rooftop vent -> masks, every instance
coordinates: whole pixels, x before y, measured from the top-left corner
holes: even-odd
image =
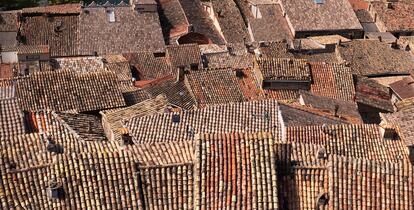
[[[54,30],[56,32],[62,32],[64,30],[64,26],[62,21],[57,21],[55,25]]]
[[[243,78],[245,76],[244,72],[240,69],[238,69],[234,72],[236,72],[236,77],[241,78]]]
[[[64,196],[65,195],[63,187],[61,183],[55,182],[54,181],[50,183],[48,188],[47,189],[47,194],[49,198],[54,199],[62,199]]]
[[[173,114],[172,117],[172,122],[175,123],[179,123],[180,121],[180,115],[178,114]]]
[[[316,158],[320,160],[322,159],[326,159],[327,157],[327,152],[325,148],[323,147],[318,150]]]
[[[64,150],[62,146],[58,144],[50,137],[48,137],[47,151],[51,152],[52,153],[58,154],[62,154]]]
[[[329,200],[328,197],[327,193],[321,193],[317,198],[317,203],[316,201],[317,206],[316,209],[319,209],[319,207],[327,205]]]
[[[124,146],[131,145],[133,144],[133,141],[132,136],[131,136],[128,134],[122,134],[121,140],[122,142],[120,143]]]

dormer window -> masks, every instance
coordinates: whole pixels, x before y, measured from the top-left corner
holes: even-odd
[[[325,2],[325,0],[315,0],[313,1],[317,4],[324,4]]]
[[[115,22],[115,14],[113,10],[107,10],[107,14],[109,22]]]

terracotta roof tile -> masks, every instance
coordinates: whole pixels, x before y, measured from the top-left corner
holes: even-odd
[[[158,84],[154,84],[144,88],[143,90],[147,91],[150,95],[154,96],[158,95],[163,94],[167,97],[169,103],[187,110],[192,109],[195,107],[195,100],[191,95],[187,86],[181,81],[175,82],[177,81],[164,81]]]
[[[265,43],[260,45],[259,48],[261,55],[264,58],[281,58],[283,59],[294,58],[293,54],[290,52],[289,51],[288,46],[289,48],[289,44],[285,42],[268,42],[270,43]]]
[[[194,206],[201,209],[206,208],[223,209],[227,208],[236,209],[278,209],[279,207],[275,153],[273,149],[274,141],[271,135],[267,133],[229,133],[225,134],[200,134],[200,138],[196,140],[195,152],[194,193],[195,195]]]
[[[135,67],[138,72],[139,80],[150,80],[160,78],[169,75],[176,75],[172,68],[171,64],[166,56],[160,57],[155,57],[153,53],[149,52],[142,52],[140,53],[135,53],[123,54],[128,60],[131,66]]]
[[[395,126],[399,132],[402,138],[408,146],[413,146],[414,144],[414,122],[413,124],[414,117],[413,119],[414,113],[414,106],[411,105],[397,112],[388,114],[382,114],[382,118],[384,119],[387,124]]]
[[[179,142],[164,142],[156,143],[138,144],[125,147],[124,149],[131,152],[135,157],[141,166],[165,166],[179,164],[183,164],[192,163],[194,158],[194,141],[181,141]]]
[[[329,172],[329,206],[334,209],[355,208],[369,208],[376,209],[380,208],[393,209],[410,209],[414,208],[413,195],[413,188],[411,187],[413,183],[413,170],[411,164],[401,163],[396,164],[382,163],[358,159],[360,160],[338,157],[334,157]]]
[[[300,80],[311,81],[311,74],[309,66],[304,60],[290,59],[265,58],[264,58],[260,58],[256,60],[262,73],[265,80]]]
[[[244,43],[245,39],[248,39],[249,37],[246,26],[239,10],[235,2],[231,0],[212,0],[211,3],[214,10],[216,14],[214,14],[216,17],[221,29],[221,31],[227,43]]]
[[[403,140],[396,137],[390,138],[383,138],[377,125],[364,124],[360,125],[325,125],[319,126],[308,126],[304,127],[294,126],[286,128],[286,141],[321,145],[325,147],[327,154],[331,154],[341,156],[366,159],[381,162],[400,162],[408,160],[408,152],[405,147]]]
[[[25,133],[24,116],[23,112],[20,107],[19,102],[19,100],[15,98],[10,98],[8,99],[0,99],[0,138],[13,136],[14,135],[19,135]]]
[[[298,105],[283,103],[279,103],[279,107],[281,114],[281,116],[284,122],[285,126],[307,126],[311,125],[334,124],[345,124],[350,123],[346,119],[333,116],[332,114],[324,112],[320,110],[302,106]]]
[[[18,11],[5,12],[3,11],[1,12],[0,13],[0,32],[17,32],[19,28],[19,24],[18,17],[19,14]]]
[[[219,69],[215,70],[209,70],[201,72],[193,72],[186,77],[190,87],[200,107],[210,104],[219,104],[233,102],[239,102],[253,100],[262,98],[261,88],[254,78],[252,73],[249,69],[245,70],[237,70],[243,72],[240,78],[236,76],[236,70],[226,69]]]
[[[70,4],[65,4],[53,5],[34,7],[28,8],[24,8],[22,9],[22,13],[26,15],[29,14],[79,14],[81,9],[81,5],[78,3],[74,3]]]
[[[80,54],[87,55],[92,55],[96,52],[101,55],[108,54],[115,54],[135,52],[146,51],[162,51],[164,48],[164,41],[158,15],[158,13],[138,13],[130,6],[118,6],[116,7],[109,7],[105,9],[104,7],[88,8],[84,8],[79,17]],[[114,11],[115,17],[115,22],[110,22],[109,23],[106,10]]]
[[[189,23],[182,7],[179,1],[180,0],[161,0],[160,2],[159,0],[160,9],[159,7],[160,16],[160,20],[163,31],[164,37],[168,37],[170,38],[175,37],[187,32]]]
[[[268,4],[264,5],[259,5],[257,6],[260,11],[262,18],[254,18],[250,19],[249,23],[251,28],[253,37],[254,37],[254,41],[273,41],[292,40],[293,37],[287,22],[283,14],[282,7],[278,4]]]
[[[170,113],[136,118],[132,119],[128,125],[129,130],[131,135],[136,143],[151,142],[158,142],[191,140],[196,133],[205,132],[211,132],[213,133],[239,131],[237,132],[249,132],[266,131],[271,132],[278,137],[280,127],[278,117],[278,104],[276,100],[264,100],[262,101],[255,101],[239,103],[231,103],[227,104],[210,106],[203,109],[184,111],[180,113]]]
[[[332,63],[333,64],[323,63],[311,63],[310,66],[312,74],[313,81],[311,85],[311,90],[310,90],[313,94],[332,98],[347,101],[354,101],[355,95],[355,91],[351,69],[343,65]]]
[[[290,0],[282,0],[281,2],[282,6],[286,12],[289,19],[293,27],[296,32],[301,31],[322,31],[345,30],[355,29],[362,30],[362,27],[359,22],[348,0],[327,0],[322,3],[324,4],[318,4],[311,0],[301,1],[301,2]]]
[[[380,42],[375,40],[353,40],[353,41],[341,44],[338,49],[341,59],[349,63],[351,68],[354,72],[354,74],[363,75],[372,75],[394,73],[408,73],[414,69],[414,63],[410,54],[407,52],[390,48],[388,44],[384,42]]]
[[[102,125],[104,125],[105,135],[112,141],[120,141],[122,133],[121,131],[124,127],[124,124],[133,118],[147,116],[160,113],[163,113],[167,111],[169,106],[167,99],[164,95],[160,95],[152,99],[148,99],[128,107],[114,110],[103,111],[101,112],[102,118]]]
[[[348,101],[336,100],[331,98],[320,96],[315,95],[311,93],[304,91],[301,92],[300,100],[301,104],[310,107],[322,110],[326,110],[332,114],[336,114],[345,118],[350,117],[358,119],[362,121],[360,114],[359,115],[357,104],[354,102]],[[337,105],[338,109],[336,111],[336,107]]]
[[[372,12],[377,14],[377,18],[385,25],[387,31],[393,32],[404,31],[414,31],[414,18],[411,14],[414,9],[414,2],[407,0],[403,0],[405,1],[392,2],[391,5],[392,8],[388,8],[387,3],[385,2],[371,2],[371,8]]]
[[[59,16],[52,16],[48,17],[44,16],[34,16],[24,17],[21,24],[21,34],[24,38],[24,43],[28,45],[49,45],[50,49],[51,56],[73,56],[78,55],[79,28],[79,20],[77,15],[61,15]]]
[[[210,39],[213,43],[220,44],[224,44],[225,42],[220,34],[216,29],[214,25],[212,20],[211,20],[201,4],[201,1],[197,0],[196,1],[192,0],[179,0],[180,3],[183,9],[189,23],[191,25],[194,27],[194,32],[197,33],[201,34],[205,36]]]
[[[143,200],[145,208],[150,209],[193,209],[193,195],[193,185],[194,181],[193,174],[193,163],[187,164],[178,164],[167,166],[163,166],[143,167],[139,168],[142,185]]]
[[[197,44],[184,44],[182,45],[171,45],[167,46],[166,51],[167,56],[171,63],[173,67],[188,67],[192,64],[198,65],[198,68],[201,68],[201,55],[200,50]]]
[[[250,55],[251,54],[239,55],[231,55],[227,52],[225,53],[217,53],[207,54],[203,55],[204,58],[208,68],[229,68],[242,69],[251,68],[253,65],[254,56]]]
[[[0,99],[14,98],[16,95],[16,80],[8,79],[0,79]]]
[[[380,109],[389,112],[393,112],[394,108],[391,102],[391,97],[388,88],[380,84],[374,80],[364,77],[356,77],[355,85],[356,95],[356,102]]]
[[[122,93],[126,102],[127,106],[130,106],[141,102],[148,99],[152,98],[152,97],[148,91],[141,89],[132,89],[134,90],[124,91]]]
[[[42,72],[36,73],[31,76],[18,80],[17,85],[17,95],[22,101],[22,109],[30,111],[49,108],[59,111],[70,110],[75,109],[79,111],[87,111],[105,109],[124,106],[125,102],[117,85],[115,74],[110,72],[102,72],[78,74],[68,71],[58,71],[54,72]]]
[[[300,94],[298,93],[301,91],[297,90],[277,90],[265,89],[264,92],[265,98],[280,100],[296,100],[298,99]]]
[[[407,77],[399,81],[389,84],[389,86],[393,92],[394,93],[400,97],[401,99],[405,99],[414,97],[414,88],[413,84],[414,80],[412,77]]]

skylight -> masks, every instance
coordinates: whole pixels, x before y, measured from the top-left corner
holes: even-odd
[[[325,0],[315,0],[313,1],[317,4],[324,4]]]

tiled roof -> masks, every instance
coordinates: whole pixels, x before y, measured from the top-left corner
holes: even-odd
[[[24,8],[22,9],[22,13],[26,15],[31,14],[79,14],[81,9],[81,5],[78,3],[74,3],[70,4],[65,4],[53,5],[34,7],[28,8]]]
[[[49,46],[47,45],[20,45],[16,47],[18,55],[19,54],[38,54],[49,53]]]
[[[287,16],[296,32],[301,31],[323,31],[342,30],[357,29],[362,30],[362,27],[359,22],[348,0],[325,0],[322,4],[318,4],[311,0],[300,1],[290,0],[282,0],[281,2],[282,6],[286,12]]]
[[[200,137],[196,140],[195,153],[194,176],[194,193],[195,197],[194,204],[195,208],[200,209],[210,208],[215,209],[279,209],[279,203],[277,183],[276,155],[273,149],[274,140],[270,134],[266,133],[228,133],[226,134],[200,134]]]
[[[398,128],[399,133],[401,137],[409,147],[414,145],[414,106],[411,105],[397,112],[389,114],[382,114],[382,117],[385,122]]]
[[[169,103],[175,105],[184,109],[193,109],[195,106],[195,100],[191,95],[187,86],[181,81],[175,82],[177,81],[165,81],[160,83],[152,85],[143,89],[144,90],[151,94],[149,95],[156,96],[162,94],[166,96]]]
[[[1,188],[4,193],[3,198],[2,207],[7,209],[16,207],[30,209],[56,209],[106,208],[110,209],[125,208],[141,208],[140,195],[140,187],[135,177],[136,170],[134,161],[131,156],[126,153],[117,153],[87,154],[79,154],[71,156],[63,156],[57,165],[44,165],[6,174],[2,174]],[[47,195],[48,189],[54,182],[62,186],[65,195],[60,199],[52,199]]]
[[[314,108],[328,111],[332,114],[335,114],[335,111],[340,116],[345,118],[350,117],[362,120],[360,114],[359,114],[357,105],[355,102],[339,100],[334,99],[326,97],[314,95],[314,94],[304,91],[303,91],[299,94],[301,94],[300,102],[302,103],[303,101],[303,105]],[[339,108],[336,110],[336,106]]]
[[[162,113],[166,112],[169,105],[167,99],[164,95],[159,95],[153,99],[149,99],[133,105],[128,107],[114,110],[103,111],[101,112],[102,116],[102,122],[104,126],[105,132],[107,136],[110,140],[114,140],[119,141],[121,140],[121,131],[124,127],[124,123],[128,121],[133,118],[138,117],[147,116],[155,114]]]
[[[79,19],[77,15],[62,15],[58,16],[34,16],[24,17],[21,24],[21,34],[24,38],[22,42],[28,45],[49,45],[50,49],[51,56],[73,56],[78,55],[79,28]]]
[[[212,20],[209,18],[208,14],[203,7],[200,0],[179,0],[180,3],[183,9],[189,23],[189,24],[193,26],[195,34],[196,33],[198,33],[203,35],[209,38],[213,43],[218,44],[224,44],[225,42],[220,34],[216,29],[214,25]]]
[[[390,112],[393,112],[394,110],[388,88],[380,84],[374,80],[364,77],[357,77],[355,83],[356,98],[356,102]]]
[[[329,170],[329,207],[335,209],[359,209],[363,208],[376,209],[382,208],[389,209],[410,209],[414,208],[413,187],[413,169],[411,164],[398,163],[398,164],[379,163],[371,161],[359,159],[353,159],[338,157],[334,157]]]
[[[74,133],[75,133],[78,138],[87,141],[106,141],[107,139],[105,135],[104,130],[102,126],[101,121],[99,117],[93,115],[83,114],[58,113],[55,117],[59,120],[61,124]]]
[[[171,45],[167,46],[166,51],[168,58],[173,66],[176,67],[186,66],[185,67],[190,66],[190,64],[198,64],[200,69],[201,67],[201,55],[200,50],[197,44],[186,44],[182,45]]]
[[[401,50],[397,50],[390,48],[388,44],[384,42],[380,42],[375,40],[353,40],[353,41],[341,44],[338,48],[340,56],[343,60],[349,63],[355,74],[362,75],[372,75],[379,74],[396,73],[409,72],[414,70],[414,62],[409,52],[406,52]]]
[[[402,99],[405,99],[414,97],[414,88],[413,84],[414,80],[411,76],[409,77],[407,77],[401,80],[390,84],[389,86],[393,92],[397,95]]]
[[[355,12],[358,18],[361,23],[374,23],[374,20],[371,15],[368,11],[369,10],[363,9],[358,9],[360,10],[356,10]]]
[[[10,12],[0,12],[0,32],[17,32],[19,28],[18,16],[18,12],[17,11],[14,11]]]
[[[131,66],[135,67],[138,72],[139,80],[150,80],[160,78],[169,75],[174,75],[175,73],[172,68],[170,63],[166,57],[155,57],[153,53],[149,52],[143,52],[139,53],[135,53],[123,54],[128,60]]]
[[[282,176],[279,181],[280,183],[279,189],[281,190],[279,197],[282,209],[318,209],[317,206],[318,201],[317,200],[318,196],[328,191],[329,182],[328,179],[328,170],[324,167],[312,166],[292,168],[292,172],[293,172],[291,176]],[[321,209],[327,209],[325,208],[318,208]]]
[[[102,127],[97,124],[96,118],[92,118],[94,124],[91,127],[99,128],[101,133],[97,133],[93,135],[88,134],[89,130],[88,131],[89,123],[85,128],[81,128],[74,122],[66,122],[53,111],[40,111],[30,113],[28,121],[30,122],[31,129],[39,133],[43,133],[49,137],[58,145],[62,146],[64,154],[69,154],[73,153],[77,154],[82,153],[111,152],[119,149],[119,145],[115,142],[108,141],[102,138]],[[88,120],[91,120],[89,116],[84,122]]]
[[[101,57],[90,56],[87,56],[83,57],[74,57],[56,58],[51,61],[53,67],[53,60],[57,61],[56,62],[56,66],[54,66],[55,69],[68,70],[80,73],[90,72],[94,72],[103,71],[104,69],[104,64]]]
[[[335,51],[329,52],[329,51],[327,52],[322,52],[308,53],[296,52],[294,55],[295,58],[300,59],[304,59],[310,62],[324,62],[328,63],[339,62],[339,60],[336,54],[335,55]]]
[[[393,32],[406,31],[414,31],[414,18],[412,12],[414,9],[414,2],[407,0],[402,0],[404,1],[391,2],[392,8],[388,8],[387,2],[371,2],[371,10],[377,14],[377,18],[382,22],[383,22],[385,26],[387,31]]]
[[[315,109],[291,104],[289,105],[285,103],[279,104],[281,116],[284,122],[284,126],[308,126],[312,125],[333,124],[347,124],[346,119],[335,117],[331,114]]]
[[[14,68],[13,64],[6,64],[2,63],[1,65],[0,63],[0,79],[11,79],[14,75]]]
[[[188,82],[192,92],[197,101],[198,105],[202,107],[209,104],[220,104],[232,102],[239,102],[257,99],[262,97],[260,86],[253,77],[252,72],[248,70],[238,70],[243,72],[242,78],[236,77],[236,71],[231,69],[218,69],[216,70],[210,70],[199,72],[193,72],[186,76]]]
[[[52,109],[58,111],[71,110],[84,111],[88,111],[113,108],[126,105],[117,84],[115,74],[110,72],[98,72],[79,74],[68,71],[57,71],[55,72],[38,72],[29,77],[18,80],[17,85],[17,96],[22,100],[22,109],[32,111],[42,109]]]
[[[325,147],[327,154],[372,160],[382,162],[400,162],[408,160],[408,152],[404,144],[403,140],[396,137],[390,139],[388,138],[383,138],[377,125],[370,124],[352,125],[326,125],[312,126],[298,126],[286,127],[286,141],[321,145]]]
[[[106,69],[109,71],[114,72],[118,78],[118,81],[131,82],[132,84],[132,75],[130,66],[128,61],[121,55],[108,55],[103,57]]]
[[[311,92],[316,95],[324,96],[336,99],[347,101],[353,101],[355,98],[355,89],[351,69],[343,65],[332,63],[310,63],[310,66],[312,74],[313,82],[311,85]]]
[[[0,99],[14,98],[16,95],[16,80],[8,79],[0,79]]]
[[[262,101],[255,101],[239,103],[232,103],[221,105],[210,106],[203,109],[184,111],[178,114],[176,113],[162,114],[137,118],[132,119],[128,125],[130,135],[134,137],[135,142],[141,143],[144,142],[159,142],[174,141],[191,140],[196,133],[206,132],[215,133],[234,132],[232,131],[243,132],[249,132],[266,131],[274,133],[275,136],[279,135],[278,104],[276,100],[264,100]]]
[[[177,164],[181,164],[192,163],[194,158],[194,141],[181,141],[179,142],[164,142],[156,143],[138,144],[125,147],[125,150],[130,151],[135,157],[141,166],[165,166]]]
[[[108,54],[117,54],[144,51],[162,51],[164,47],[164,41],[159,20],[157,13],[139,13],[130,6],[125,7],[93,8],[85,8],[80,15],[79,21],[80,53],[86,55],[91,55],[95,52],[101,55]],[[106,10],[114,11],[115,18],[115,22],[109,22]]]
[[[309,66],[307,62],[303,60],[293,59],[288,59],[266,58],[257,58],[257,62],[265,80],[300,80],[311,81],[311,74]]]
[[[284,100],[297,100],[299,97],[299,90],[277,90],[265,89],[263,90],[264,94],[264,97],[269,99]]]
[[[259,9],[262,16],[261,18],[252,18],[249,23],[251,28],[254,39],[254,41],[275,41],[290,40],[293,38],[290,29],[286,20],[284,16],[283,17],[283,12],[279,4],[269,4],[265,5],[258,5],[258,9]]]
[[[233,0],[212,0],[211,2],[217,19],[220,26],[221,31],[227,43],[244,43],[245,39],[248,41],[249,37],[246,26],[239,10],[236,4]]]
[[[160,20],[163,31],[164,37],[169,37],[169,38],[177,36],[182,34],[186,32],[188,28],[187,28],[189,24],[183,9],[179,1],[180,0],[160,0],[159,3]]]
[[[193,205],[194,201],[193,188],[194,183],[193,170],[193,163],[188,163],[186,164],[177,164],[165,166],[152,166],[139,168],[139,170],[142,186],[143,202],[146,209],[194,209]]]
[[[148,92],[148,91],[141,89],[136,89],[134,90],[126,91],[122,93],[125,100],[127,106],[130,106],[143,101],[151,98],[152,97]]]
[[[0,138],[13,136],[14,135],[19,135],[25,133],[24,118],[23,112],[20,108],[19,104],[19,100],[15,98],[10,98],[8,99],[0,99]]]
[[[204,55],[205,60],[205,64],[206,62],[208,68],[226,68],[245,69],[251,67],[252,67],[254,58],[254,56],[250,54],[240,55],[231,55],[228,53],[219,53],[217,54],[208,54]]]
[[[293,54],[292,53],[288,51],[288,43],[284,42],[268,42],[270,43],[263,44],[259,46],[259,50],[261,54],[262,57],[264,58],[268,57],[269,58],[282,58],[286,59],[290,58],[294,58]]]

